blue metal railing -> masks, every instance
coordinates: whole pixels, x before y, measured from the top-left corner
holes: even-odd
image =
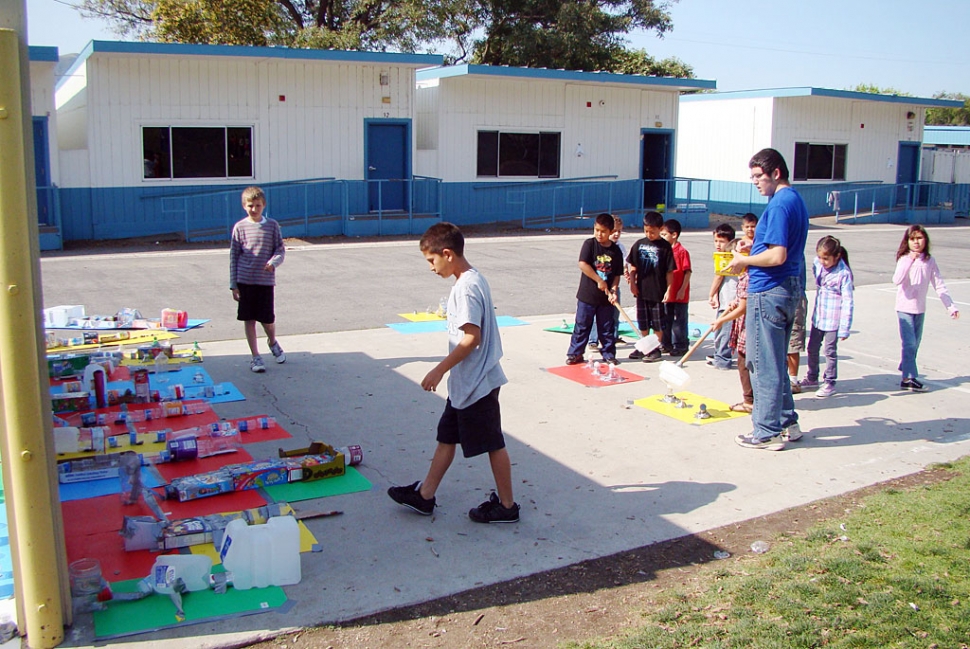
[[[918,215],[920,222],[940,222],[960,212],[966,214],[968,199],[967,186],[929,182],[916,182],[912,183],[889,184],[845,190],[831,190],[830,203],[837,222],[849,222],[863,220],[875,220],[893,222],[906,222]]]
[[[394,180],[355,181],[320,178],[261,184],[267,196],[267,214],[279,222],[286,236],[312,236],[324,234],[340,234],[360,236],[364,234],[412,234],[428,225],[428,220],[441,220],[441,179],[417,176],[411,179]],[[173,218],[180,224],[186,241],[229,239],[233,225],[243,216],[239,203],[240,187],[228,189],[179,190],[142,196],[142,200],[157,201],[159,214]],[[400,200],[394,209],[384,209],[385,197],[390,191],[398,198],[405,197],[402,209]],[[376,197],[376,210],[371,205],[371,197]],[[392,191],[390,183],[401,183]],[[387,223],[392,221],[395,225],[389,228]]]

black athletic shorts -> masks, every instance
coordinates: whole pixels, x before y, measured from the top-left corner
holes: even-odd
[[[502,449],[505,445],[504,436],[502,432],[500,410],[498,397],[500,388],[496,388],[490,393],[463,409],[457,409],[452,406],[449,398],[446,402],[445,409],[439,421],[437,432],[437,442],[445,444],[461,444],[463,455],[467,458]]]
[[[274,286],[243,284],[238,284],[239,298],[237,309],[237,320],[244,321],[255,321],[265,324],[271,324],[275,323],[274,298]]]

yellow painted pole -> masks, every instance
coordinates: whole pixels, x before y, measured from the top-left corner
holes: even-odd
[[[42,304],[39,264],[39,241],[34,178],[25,12],[23,0],[0,0],[0,27],[14,27],[0,30],[0,253],[0,416],[0,447],[20,628],[27,636],[27,646],[38,649],[54,648],[64,640],[64,623],[71,624],[66,564],[62,518],[57,491],[50,402],[47,386],[46,350],[38,320]],[[8,24],[12,15],[16,24]]]

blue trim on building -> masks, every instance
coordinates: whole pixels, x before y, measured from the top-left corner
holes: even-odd
[[[706,80],[619,74],[607,72],[592,72],[550,69],[543,69],[482,65],[463,64],[420,70],[416,73],[416,80],[421,81],[463,76],[484,76],[541,80],[550,80],[592,83],[605,83],[660,87],[681,90],[716,89],[716,81]]]
[[[417,67],[425,67],[441,65],[443,61],[442,55],[391,53],[361,51],[331,50],[249,46],[140,42],[110,41],[93,40],[85,47],[62,79],[66,79],[93,54],[108,53],[139,55],[203,56],[215,57],[220,56],[325,61],[352,63],[382,64]]]
[[[924,126],[922,143],[925,145],[948,146],[970,146],[970,127],[964,126],[930,126]]]
[[[898,96],[810,87],[793,87],[787,88],[766,89],[745,91],[734,91],[689,95],[681,97],[681,102],[692,102],[713,101],[727,99],[771,98],[779,98],[813,96],[902,104],[929,107],[958,108],[963,106],[963,102],[951,100]]]
[[[59,59],[58,47],[46,46],[28,46],[29,60],[35,62],[57,62]]]

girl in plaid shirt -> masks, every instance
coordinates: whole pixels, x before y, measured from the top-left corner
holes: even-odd
[[[823,398],[836,394],[837,364],[837,341],[848,339],[851,330],[854,304],[853,294],[854,290],[852,271],[849,266],[848,254],[837,238],[825,235],[818,242],[813,267],[817,290],[808,347],[808,365],[806,377],[799,383],[802,388],[818,388],[815,396]],[[823,345],[826,361],[823,382],[819,385],[819,353]]]
[[[753,409],[754,394],[749,370],[746,360],[746,310],[749,279],[746,267],[738,279],[735,299],[727,305],[724,312],[711,324],[712,328],[716,328],[727,322],[733,321],[729,341],[730,347],[736,351],[738,372],[742,390],[742,401],[730,406],[730,411],[751,413]],[[736,250],[741,254],[747,254],[750,250],[750,242],[745,239],[734,239],[724,250]]]

